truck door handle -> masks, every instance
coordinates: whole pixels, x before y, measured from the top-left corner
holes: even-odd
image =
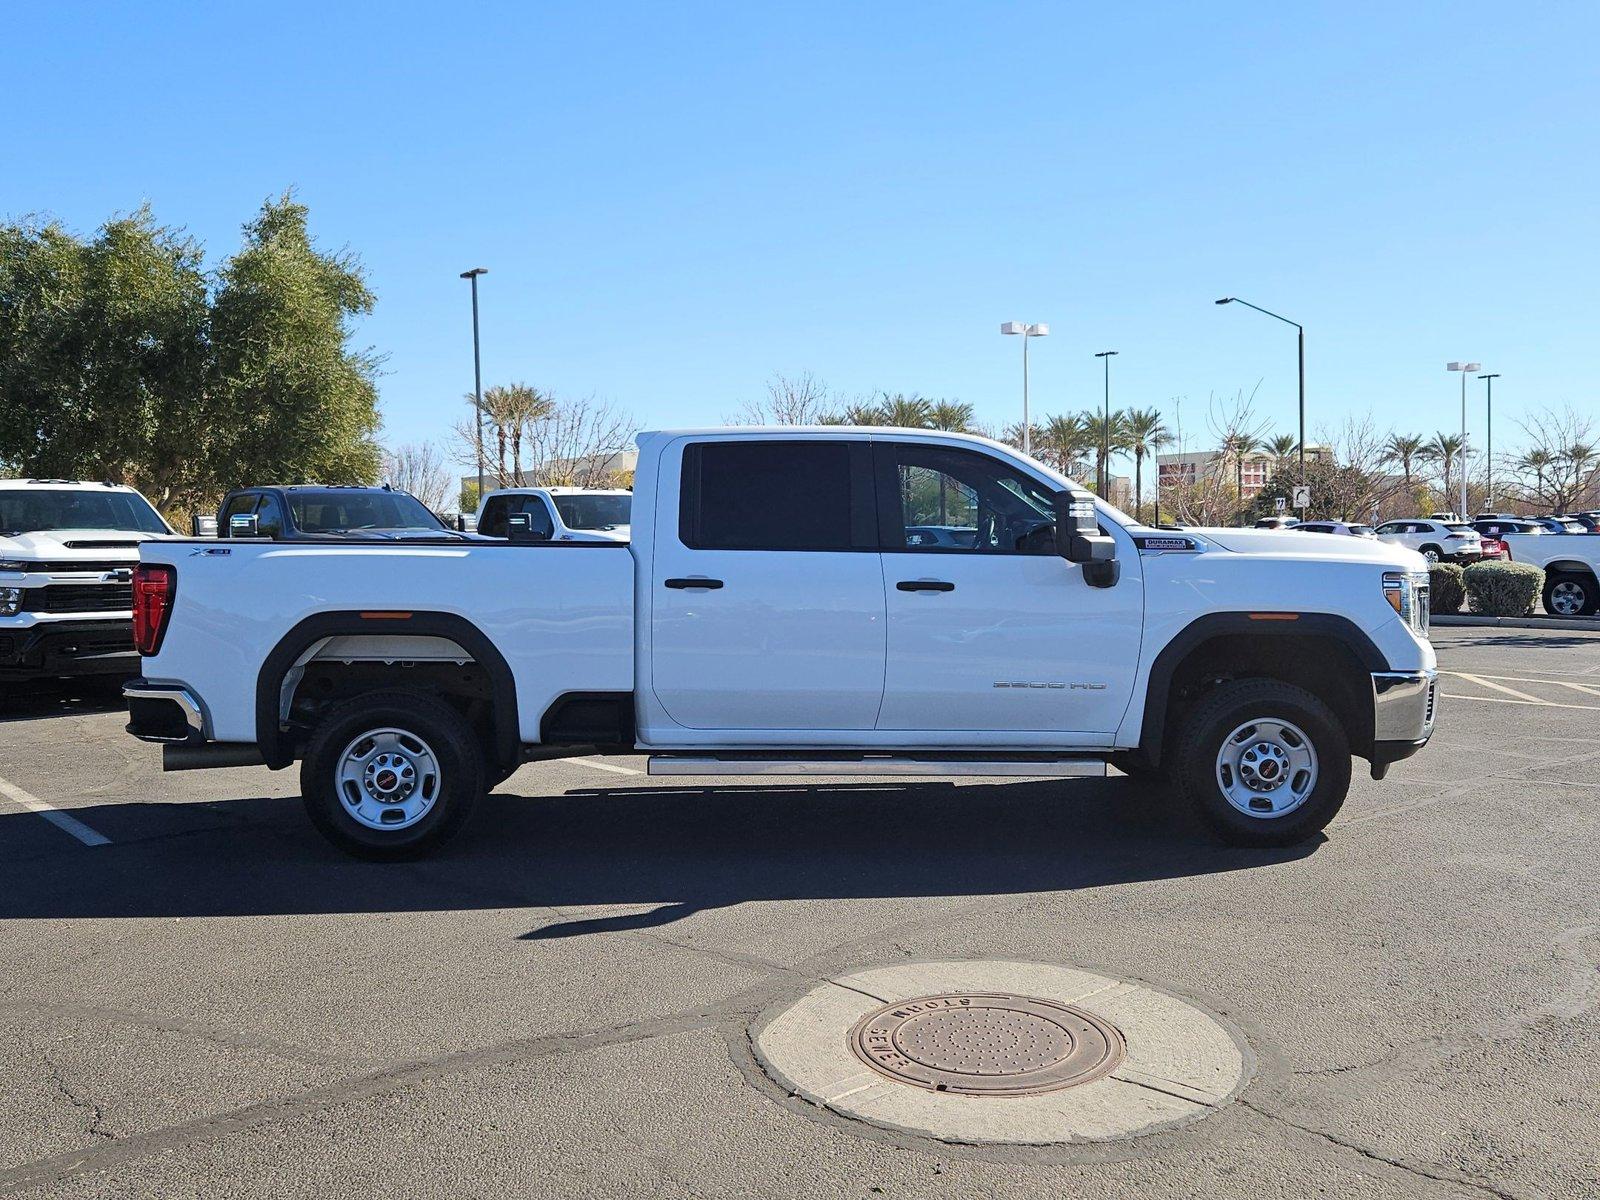
[[[723,580],[698,577],[689,578],[668,578],[663,582],[666,587],[672,589],[703,589],[712,590],[721,589],[724,585]]]
[[[937,592],[950,592],[955,589],[955,585],[949,581],[931,580],[899,581],[896,586],[898,590],[906,592],[926,591]]]

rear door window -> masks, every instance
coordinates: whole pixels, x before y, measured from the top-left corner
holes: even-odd
[[[690,444],[684,451],[680,497],[679,537],[683,545],[692,549],[762,551],[844,551],[873,548],[871,478],[867,465],[870,448],[867,442],[790,440],[776,441],[734,440]]]

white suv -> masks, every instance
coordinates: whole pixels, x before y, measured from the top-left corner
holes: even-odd
[[[1480,534],[1468,524],[1432,519],[1407,519],[1387,522],[1376,528],[1378,540],[1417,551],[1430,563],[1447,562],[1470,563],[1478,561],[1483,554]]]

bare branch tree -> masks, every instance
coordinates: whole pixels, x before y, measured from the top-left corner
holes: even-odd
[[[1508,463],[1512,476],[1508,483],[1496,485],[1524,505],[1556,513],[1582,510],[1600,503],[1600,443],[1596,437],[1592,418],[1569,407],[1558,412],[1549,409],[1534,413],[1520,424],[1528,440],[1526,449]]]
[[[455,499],[456,483],[447,465],[445,455],[435,443],[425,441],[387,448],[383,451],[382,471],[386,481],[396,488],[409,492],[430,509],[439,512]]]
[[[836,400],[825,383],[808,370],[794,377],[776,373],[766,383],[766,397],[743,402],[735,413],[724,418],[729,424],[752,425],[809,425],[825,423],[826,417],[836,406]]]
[[[638,429],[638,422],[628,413],[609,403],[598,402],[591,397],[575,400],[552,399],[548,413],[529,428],[533,465],[526,473],[530,484],[549,486],[608,487],[631,482],[631,473],[620,464]]]

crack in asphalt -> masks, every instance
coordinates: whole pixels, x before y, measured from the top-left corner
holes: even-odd
[[[1536,1200],[1463,1175],[1439,1169],[1432,1169],[1415,1161],[1386,1155],[1372,1148],[1348,1140],[1320,1129],[1302,1124],[1266,1109],[1241,1096],[1235,1100],[1243,1108],[1267,1120],[1321,1140],[1340,1149],[1357,1154],[1363,1158],[1429,1181],[1464,1188],[1502,1200]]]
[[[92,1136],[115,1140],[115,1134],[103,1128],[105,1116],[102,1106],[96,1102],[80,1097],[72,1090],[59,1066],[46,1055],[44,1060],[58,1092],[72,1105],[91,1114],[85,1131]]]

